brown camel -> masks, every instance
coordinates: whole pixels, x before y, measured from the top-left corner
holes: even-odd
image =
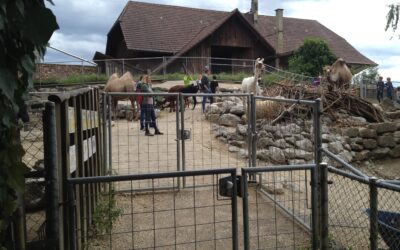
[[[333,89],[333,87],[340,88],[348,89],[350,86],[351,81],[353,76],[350,70],[347,66],[345,61],[341,58],[339,58],[331,65],[333,66],[326,66],[325,65],[324,70],[327,76],[327,79],[330,84],[328,87],[329,89]]]
[[[112,74],[106,84],[105,89],[104,87],[105,92],[109,92],[111,93],[115,92],[134,93],[136,89],[135,81],[134,81],[133,77],[130,72],[126,72],[124,75],[119,78],[117,74],[116,73]],[[133,112],[136,116],[135,101],[135,97],[133,96],[129,97],[125,96],[112,96],[112,109],[115,113],[117,106],[119,100],[124,100],[128,99],[130,100]]]

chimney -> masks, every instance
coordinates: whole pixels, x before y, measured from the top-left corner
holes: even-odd
[[[282,53],[283,53],[283,9],[277,9],[275,10],[276,14],[276,21],[277,35],[277,39],[276,54],[278,55]],[[276,67],[279,68],[280,66],[279,58],[277,56],[276,61]]]
[[[252,14],[253,20],[253,24],[257,24],[258,22],[258,0],[251,0],[251,9],[250,13]]]

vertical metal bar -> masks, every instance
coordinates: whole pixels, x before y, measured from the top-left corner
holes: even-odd
[[[317,178],[317,172],[315,168],[314,167],[311,171],[311,200],[312,204],[311,205],[312,215],[311,220],[312,218],[311,224],[312,222],[312,249],[315,250],[319,249],[319,239],[318,234],[319,236],[318,225],[318,211],[317,213],[318,207],[318,202],[317,187],[318,183]]]
[[[322,157],[321,156],[322,137],[321,134],[322,129],[321,126],[321,100],[317,99],[314,104],[313,111],[313,121],[314,143],[314,162],[316,165],[316,171],[314,172],[315,176],[314,177],[317,182],[320,178],[320,165]],[[316,214],[316,228],[317,232],[321,232],[320,217],[321,206],[320,187],[319,185],[315,184],[316,185],[317,209],[313,210]],[[319,238],[318,241],[319,243]]]
[[[122,59],[122,76],[125,72],[125,66],[124,59]]]
[[[321,249],[328,249],[329,245],[329,228],[328,221],[329,217],[328,212],[328,184],[327,177],[328,173],[327,168],[327,163],[321,163],[320,166],[320,176],[319,183],[320,181],[321,212],[321,219],[320,223],[321,229]]]
[[[232,249],[237,250],[238,248],[238,223],[237,204],[237,179],[236,170],[235,170],[231,173],[231,177],[233,182],[233,188],[231,205],[232,207],[232,240],[233,246],[232,244]]]
[[[179,112],[180,110],[181,117],[180,119],[181,127],[179,131],[179,137],[181,141],[181,150],[182,148],[181,155],[181,170],[184,171],[186,170],[186,166],[185,147],[185,141],[183,137],[183,132],[185,128],[184,111],[185,106],[184,103],[184,98],[182,94],[183,93],[179,93],[179,100],[178,102],[179,106],[176,112]],[[183,187],[186,187],[186,177],[183,177]]]
[[[181,162],[180,141],[180,131],[179,114],[179,105],[180,99],[179,101],[177,97],[176,100],[176,113],[175,111],[176,117],[176,137],[177,145],[176,143],[177,149],[177,171],[181,171],[182,170],[181,166]],[[177,185],[179,189],[180,187],[180,178],[177,178]]]
[[[250,96],[251,100],[251,115],[250,113],[251,121],[251,126],[252,140],[251,138],[252,148],[251,156],[252,162],[251,167],[256,167],[256,148],[257,142],[256,123],[256,102],[253,92]]]
[[[76,245],[77,242],[75,228],[76,228],[75,223],[76,218],[75,211],[75,205],[74,188],[72,184],[68,184],[68,197],[69,217],[69,226],[68,224],[69,230],[69,249],[74,250],[77,248]]]
[[[250,248],[249,226],[249,213],[248,194],[248,183],[246,170],[242,168],[241,188],[242,198],[243,218],[244,241],[244,248],[245,250],[249,250]]]
[[[243,102],[247,104],[246,114],[248,122],[247,123],[247,130],[248,148],[248,161],[249,167],[252,167],[252,131],[252,127],[250,117],[250,106],[252,105],[251,102],[250,95],[248,95],[245,97],[242,98],[246,98],[246,102]]]
[[[46,102],[43,117],[43,128],[44,150],[44,164],[47,184],[46,187],[46,199],[48,202],[48,206],[46,206],[46,236],[49,240],[46,244],[46,248],[59,248],[59,188],[58,177],[57,154],[56,124],[55,111],[55,104],[51,102]]]
[[[163,79],[166,80],[166,58],[167,57],[163,56]]]
[[[112,175],[112,133],[111,135],[112,128],[111,130],[112,122],[112,114],[111,116],[112,110],[112,100],[111,96],[107,94],[108,111],[109,116],[108,119],[108,167],[107,172],[108,175]]]
[[[107,98],[106,100],[107,96],[105,93],[102,93],[102,134],[103,152],[103,166],[102,173],[100,174],[104,175],[106,174],[107,166],[107,150],[111,150],[108,148],[107,139],[107,125],[106,121],[107,105],[106,106]]]
[[[369,181],[370,181],[369,185],[370,193],[370,250],[374,250],[378,249],[378,190],[376,184],[377,179],[376,177],[372,177]]]

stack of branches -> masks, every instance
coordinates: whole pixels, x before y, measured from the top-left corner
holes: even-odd
[[[352,116],[359,116],[364,118],[369,122],[384,122],[384,117],[381,111],[368,101],[363,99],[356,95],[356,91],[354,89],[334,88],[329,91],[327,85],[321,85],[317,87],[312,86],[308,83],[302,83],[294,85],[284,82],[280,82],[264,90],[263,95],[268,96],[282,96],[286,98],[293,99],[314,100],[320,97],[322,104],[323,112],[329,115],[333,120],[337,120],[337,115],[339,111],[343,111]],[[295,109],[299,110],[304,109],[305,113],[311,110],[302,108],[301,105],[294,104],[289,106],[273,121],[276,122],[291,113]]]

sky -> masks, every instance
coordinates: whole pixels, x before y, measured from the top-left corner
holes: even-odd
[[[400,81],[400,40],[399,36],[390,32],[385,32],[386,16],[389,4],[396,2],[396,0],[286,0],[259,0],[259,13],[266,15],[275,15],[275,9],[284,8],[284,17],[291,17],[316,20],[345,39],[363,54],[379,65],[379,72],[384,78],[390,77],[395,81]],[[93,59],[94,51],[105,52],[107,34],[128,1],[124,0],[53,0],[55,5],[47,4],[56,16],[60,29],[54,33],[50,41],[50,45],[78,56],[89,60]],[[237,8],[244,13],[250,10],[251,0],[141,0],[141,2],[155,3],[225,11],[230,11]],[[49,49],[44,62],[63,62],[76,60]]]

